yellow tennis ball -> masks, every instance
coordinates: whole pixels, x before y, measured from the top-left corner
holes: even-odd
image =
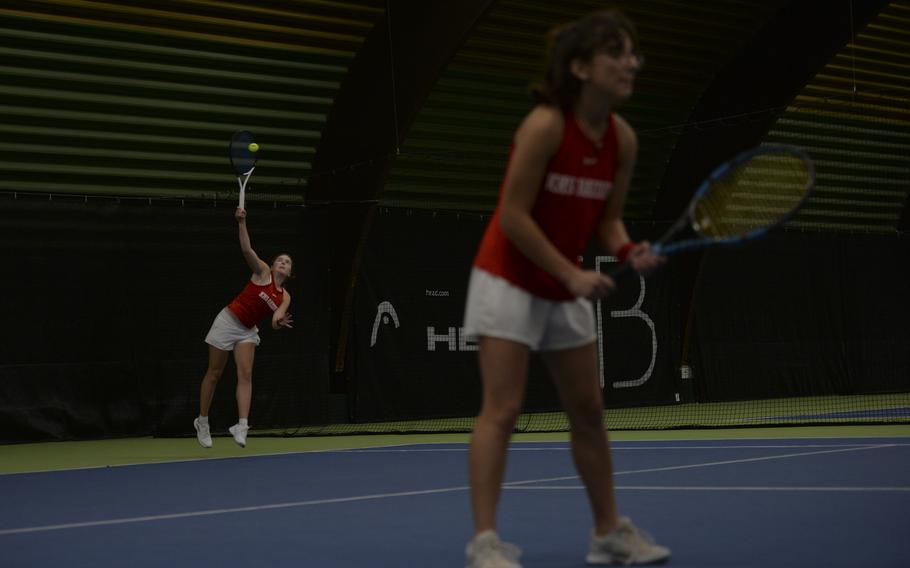
[[[252,152],[257,152],[259,149],[259,145],[256,143],[254,142],[249,144],[248,149]]]

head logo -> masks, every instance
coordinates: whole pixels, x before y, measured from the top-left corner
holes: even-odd
[[[370,347],[374,346],[376,342],[380,324],[386,324],[393,323],[395,328],[400,327],[399,319],[394,307],[389,301],[382,301],[377,308],[377,312],[372,329]]]

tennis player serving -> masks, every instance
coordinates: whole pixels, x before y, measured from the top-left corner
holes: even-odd
[[[249,427],[248,422],[252,392],[252,372],[255,349],[260,343],[257,325],[266,315],[271,314],[271,324],[274,329],[292,328],[293,318],[287,311],[292,299],[284,286],[292,274],[293,262],[289,254],[279,254],[270,266],[260,259],[252,247],[246,224],[247,211],[238,207],[234,215],[238,223],[240,247],[244,258],[253,274],[242,291],[216,317],[205,339],[209,346],[209,357],[208,368],[200,386],[200,414],[194,421],[198,443],[208,449],[212,446],[208,415],[215,389],[227,363],[229,352],[233,350],[237,373],[236,397],[239,421],[228,429],[239,446],[245,447]]]
[[[616,285],[609,277],[595,271],[583,270],[577,261],[591,238],[642,274],[664,262],[646,242],[632,243],[621,218],[637,152],[637,137],[628,123],[614,112],[615,107],[630,97],[642,60],[633,23],[617,12],[601,11],[551,31],[545,82],[533,90],[538,103],[525,118],[515,134],[497,208],[482,239],[471,276],[465,315],[465,331],[479,342],[479,361],[483,384],[483,404],[470,441],[469,466],[475,534],[465,549],[469,568],[520,568],[518,547],[501,541],[496,532],[496,510],[506,463],[506,449],[522,405],[530,350],[539,351],[555,383],[569,419],[574,462],[585,485],[595,523],[586,560],[588,564],[650,564],[667,560],[671,550],[660,546],[617,511],[608,438],[603,422],[603,400],[598,377],[595,324],[591,299],[607,296]]]

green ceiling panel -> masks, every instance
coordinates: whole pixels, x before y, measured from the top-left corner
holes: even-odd
[[[893,0],[807,84],[770,130],[767,140],[793,143],[805,147],[816,161],[819,184],[815,196],[790,227],[805,230],[895,232],[910,186],[910,0]],[[528,0],[504,0],[494,4],[440,78],[395,161],[382,203],[389,206],[490,212],[495,204],[512,134],[529,107],[528,86],[539,74],[543,51],[543,34],[554,24],[569,20],[602,6],[599,2],[572,1],[553,4]],[[647,63],[639,78],[633,99],[621,110],[640,134],[640,155],[627,206],[628,218],[651,219],[667,162],[673,154],[679,134],[712,78],[785,2],[715,0],[695,3],[654,0],[614,3],[637,22]],[[736,119],[728,124],[711,124],[711,128],[738,128]],[[755,109],[758,114],[776,109]]]
[[[604,7],[602,2],[573,0],[555,3],[532,0],[502,0],[494,4],[448,66],[423,107],[392,168],[382,201],[387,206],[490,212],[495,205],[513,131],[531,106],[527,88],[541,73],[545,34],[552,26]],[[629,217],[650,218],[666,165],[680,129],[670,127],[684,124],[712,77],[779,7],[784,0],[710,0],[695,2],[660,0],[629,0],[611,3],[636,21],[647,63],[638,80],[634,98],[620,111],[640,133],[641,149],[633,187],[626,203]]]
[[[302,203],[302,189],[336,94],[363,39],[385,12],[385,0],[265,0],[254,3],[213,0],[151,2],[152,8],[111,1],[65,0],[5,0],[0,6],[0,161],[5,171],[0,191],[146,197],[213,198],[231,197],[234,187],[225,156],[226,139],[234,129],[247,128],[257,133],[264,147],[251,198]],[[531,106],[527,86],[540,75],[544,33],[554,25],[603,7],[602,2],[575,0],[553,3],[536,0],[501,0],[493,4],[439,78],[393,162],[381,202],[387,206],[489,212],[494,208],[513,130]],[[791,226],[805,229],[889,232],[895,230],[910,185],[910,0],[894,0],[808,84],[774,125],[768,139],[804,145],[818,162],[818,193]],[[680,133],[711,80],[788,0],[625,0],[613,3],[637,22],[647,63],[638,80],[634,98],[620,111],[640,133],[640,155],[626,211],[630,218],[649,219]]]
[[[846,46],[806,85],[769,133],[769,140],[787,142],[805,147],[816,162],[818,181],[815,193],[799,216],[788,225],[794,229],[832,231],[895,232],[910,188],[910,0],[898,0],[892,2]]]
[[[4,1],[0,6],[0,166],[7,173],[0,182],[0,191],[147,197],[211,198],[231,196],[236,185],[229,170],[225,149],[231,132],[242,127],[253,131],[262,142],[262,156],[249,198],[301,203],[303,194],[297,180],[307,175],[330,107],[352,59],[386,5],[382,0],[325,1],[321,0],[243,2],[207,0],[131,4],[111,1],[55,0]]]

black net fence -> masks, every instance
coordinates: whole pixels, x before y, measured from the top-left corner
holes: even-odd
[[[606,424],[614,430],[812,424],[910,423],[910,301],[903,273],[910,251],[907,235],[784,230],[743,248],[718,248],[675,258],[650,278],[626,283],[617,294],[595,305]],[[179,436],[190,434],[207,353],[202,339],[215,313],[238,292],[249,275],[237,245],[232,203],[147,202],[22,196],[5,199],[0,248],[12,271],[1,282],[5,325],[0,368],[0,415],[7,441],[146,435]],[[251,210],[249,222],[255,249],[265,256],[289,249],[297,264],[298,276],[289,286],[298,323],[292,332],[263,330],[254,370],[253,433],[287,435],[470,431],[481,401],[476,345],[462,331],[463,307],[472,258],[488,216],[379,208],[366,241],[353,301],[342,392],[333,391],[327,296],[333,279],[326,269],[325,210],[274,206]],[[539,359],[533,357],[518,431],[559,431],[568,428],[556,392]],[[228,427],[236,417],[232,362],[215,394],[212,428]],[[658,224],[629,223],[634,239],[651,238],[666,228]],[[609,271],[615,260],[591,250],[584,264]]]
[[[816,233],[799,231],[782,231],[744,247],[715,249],[673,259],[654,276],[623,286],[616,295],[596,304],[601,382],[604,388],[606,425],[614,429],[649,429],[824,424],[910,423],[910,336],[904,323],[910,308],[900,260],[910,258],[910,240],[894,235]],[[271,433],[304,435],[470,431],[481,401],[476,344],[466,339],[461,325],[468,277],[476,245],[488,219],[472,214],[444,214],[388,209],[377,214],[364,256],[357,288],[349,361],[349,422],[306,426]],[[533,356],[522,415],[515,428],[522,432],[567,430],[568,423],[542,363]],[[616,259],[592,253],[583,260],[590,267],[608,271]],[[663,226],[630,224],[634,238],[653,238]]]
[[[668,96],[667,70],[676,69],[677,44],[647,67],[627,116],[639,132],[641,161],[627,205],[633,239],[653,239],[664,230],[708,167],[757,142],[785,142],[805,148],[817,166],[818,186],[806,208],[785,229],[747,247],[681,255],[649,279],[632,282],[596,306],[599,366],[609,428],[644,429],[816,424],[910,423],[910,296],[906,282],[910,181],[910,108],[906,32],[898,25],[906,1],[882,2],[882,19],[831,53],[814,54],[826,62],[808,82],[802,74],[766,97],[788,74],[760,48],[758,62],[783,76],[712,91],[725,78],[722,59],[712,60],[699,81],[682,77],[690,92]],[[112,101],[59,89],[64,75],[35,73],[43,64],[22,57],[4,131],[12,136],[0,201],[0,250],[4,267],[0,285],[0,442],[145,435],[190,436],[207,355],[203,337],[214,316],[250,277],[238,249],[222,132],[238,118],[233,114],[201,120],[194,99],[174,117],[142,102],[132,119],[132,99],[118,97],[118,113],[101,113]],[[462,325],[467,277],[503,171],[509,136],[528,104],[524,91],[529,74],[474,73],[464,59],[439,84],[399,148],[382,147],[366,163],[389,164],[387,179],[371,179],[344,196],[306,202],[306,183],[331,177],[347,192],[335,168],[310,172],[322,126],[352,47],[339,62],[267,57],[277,68],[270,76],[300,75],[290,96],[274,91],[271,99],[284,101],[258,135],[272,141],[272,164],[262,163],[263,192],[249,201],[253,245],[264,258],[283,251],[294,255],[299,277],[290,285],[297,324],[289,334],[264,329],[255,358],[252,421],[254,434],[289,435],[469,431],[481,403],[476,344],[464,337]],[[538,358],[532,359],[519,431],[560,431],[568,428],[555,390]],[[58,38],[47,62],[76,45],[124,46],[120,33],[82,40],[86,30],[57,30],[39,16],[34,29],[0,26],[39,52],[49,49],[45,34]],[[231,363],[214,398],[212,429],[223,430],[236,419]],[[583,264],[606,272],[616,261],[592,249]],[[190,130],[162,137],[160,121],[182,117]],[[361,158],[334,155],[338,172],[366,168]],[[700,108],[705,91],[730,104]],[[100,73],[92,58],[82,59],[88,77]],[[161,170],[179,157],[180,173]],[[349,213],[356,206],[367,221],[362,224]],[[655,27],[650,44],[667,35]],[[317,99],[306,88],[316,76]],[[693,27],[692,41],[706,41]],[[355,266],[355,280],[342,272]]]
[[[39,440],[186,434],[198,412],[200,381],[206,369],[208,346],[202,341],[216,314],[237,294],[251,275],[241,254],[233,212],[237,201],[189,201],[8,194],[1,196],[0,251],[4,259],[4,276],[0,281],[0,299],[4,323],[0,345],[0,442]],[[278,333],[260,324],[261,345],[257,351],[253,407],[260,427],[331,421],[328,385],[326,283],[320,249],[306,250],[299,243],[316,243],[324,229],[308,210],[269,204],[251,208],[248,221],[254,249],[265,259],[286,251],[299,263],[298,277],[287,286],[294,299],[292,312],[301,316],[293,333]],[[228,427],[236,420],[234,363],[230,361],[215,396],[212,412],[213,428]]]

